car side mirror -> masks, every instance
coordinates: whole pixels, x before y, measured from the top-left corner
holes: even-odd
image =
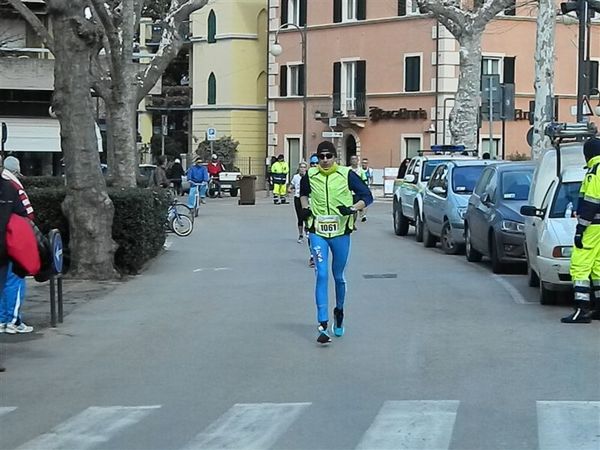
[[[432,188],[432,192],[439,195],[446,195],[447,191],[447,190],[440,186],[436,186]]]
[[[522,215],[526,217],[534,217],[543,218],[545,211],[537,208],[534,206],[522,206],[520,209],[521,216]]]
[[[409,174],[405,175],[404,181],[410,183],[414,183],[416,180],[416,178],[414,174]]]

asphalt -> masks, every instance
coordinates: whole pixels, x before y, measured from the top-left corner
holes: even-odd
[[[439,249],[425,249],[412,238],[393,235],[390,202],[378,200],[369,210],[369,221],[353,235],[351,260],[347,272],[346,335],[324,348],[317,346],[313,271],[307,267],[307,246],[296,243],[295,217],[291,206],[275,206],[259,192],[257,206],[238,206],[234,199],[212,200],[202,211],[189,238],[169,237],[168,249],[141,275],[75,307],[59,329],[43,329],[31,336],[2,337],[2,360],[8,371],[0,375],[0,448],[122,449],[239,448],[315,449],[398,448],[417,450],[549,450],[570,443],[566,450],[600,449],[600,322],[572,327],[558,323],[570,306],[541,306],[536,293],[517,270],[511,275],[493,276],[488,263],[469,264],[463,256],[445,256]],[[244,441],[253,431],[263,439]],[[118,407],[144,407],[135,413]],[[107,416],[99,415],[97,407],[106,407]],[[576,420],[578,409],[585,421]]]

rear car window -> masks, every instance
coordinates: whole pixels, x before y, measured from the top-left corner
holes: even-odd
[[[578,205],[579,193],[581,186],[581,182],[572,182],[568,183],[563,183],[559,186],[552,205],[549,216],[551,218],[560,218],[573,217]],[[566,212],[570,209],[570,213]]]
[[[502,198],[505,200],[524,201],[528,199],[533,173],[533,169],[529,171],[524,171],[504,172],[502,175]]]
[[[421,180],[424,181],[428,181],[436,168],[438,166],[444,161],[442,160],[435,160],[431,161],[427,161],[425,164]]]
[[[485,168],[485,166],[469,166],[455,167],[452,176],[452,187],[454,192],[458,194],[463,194],[465,195],[472,194],[476,184],[482,172]]]

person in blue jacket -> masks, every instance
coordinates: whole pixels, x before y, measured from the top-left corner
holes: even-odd
[[[196,194],[195,189],[199,189],[200,202],[205,203],[206,194],[208,189],[209,174],[206,166],[202,164],[202,158],[197,157],[193,166],[189,168],[186,174],[187,178],[191,183],[190,188],[190,192],[188,198],[188,205],[191,209],[195,207],[195,196]]]

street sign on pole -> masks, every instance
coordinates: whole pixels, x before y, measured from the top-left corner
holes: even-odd
[[[343,132],[325,131],[326,132],[322,132],[322,137],[325,138],[342,138],[344,134]]]
[[[210,127],[208,127],[206,133],[208,142],[209,141],[215,141],[217,138],[217,132],[216,128]]]
[[[5,144],[8,138],[8,128],[6,123],[2,121],[1,128],[1,134],[0,145],[1,157],[4,158],[5,146]]]
[[[589,99],[587,96],[583,96],[582,103],[582,115],[585,116],[593,116],[594,114],[590,104]]]

